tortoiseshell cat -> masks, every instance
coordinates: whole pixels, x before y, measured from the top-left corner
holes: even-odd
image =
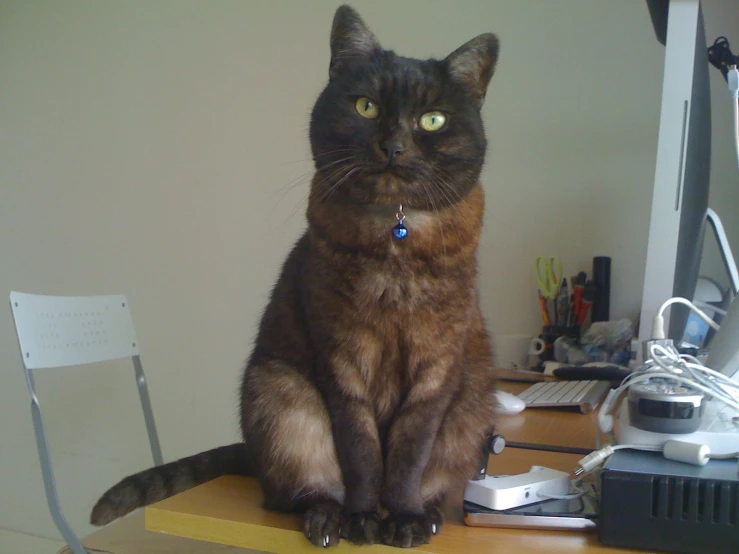
[[[310,137],[316,169],[307,210],[308,229],[288,256],[263,317],[241,388],[241,425],[244,443],[222,447],[128,477],[104,494],[92,511],[91,523],[102,525],[129,512],[228,472],[259,477],[269,509],[303,511],[305,536],[316,546],[336,546],[342,537],[360,545],[377,542],[406,547],[427,543],[443,522],[439,507],[448,492],[475,475],[486,435],[492,433],[494,404],[491,347],[478,304],[476,253],[483,219],[484,196],[478,180],[487,148],[480,111],[498,55],[498,41],[492,33],[478,36],[441,61],[408,59],[383,49],[352,7],[341,6],[336,13],[332,27],[330,77],[312,112]]]

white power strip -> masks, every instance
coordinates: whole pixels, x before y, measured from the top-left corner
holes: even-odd
[[[546,495],[568,495],[570,488],[570,477],[568,473],[534,465],[528,473],[510,476],[500,477],[487,476],[482,480],[472,480],[467,482],[464,494],[464,500],[494,510],[505,510],[547,500]]]

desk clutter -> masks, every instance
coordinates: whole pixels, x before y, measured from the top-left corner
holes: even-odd
[[[496,510],[453,494],[445,508],[445,530],[430,542],[409,551],[433,554],[527,552],[532,551],[554,554],[619,553],[634,552],[626,541],[652,537],[657,543],[665,536],[656,528],[671,525],[670,538],[657,545],[643,546],[651,552],[666,550],[706,554],[737,552],[739,525],[723,523],[736,520],[736,478],[729,479],[729,472],[736,477],[737,460],[713,460],[704,466],[662,464],[660,452],[617,451],[605,466],[606,477],[600,489],[600,499],[592,487],[599,483],[572,472],[596,446],[597,414],[583,416],[562,412],[531,411],[524,426],[515,418],[501,418],[499,431],[509,439],[501,449],[499,435],[489,446],[489,478],[498,480],[495,495],[520,506]],[[186,537],[282,554],[313,553],[317,549],[304,540],[300,516],[263,510],[264,496],[256,478],[225,476],[146,508],[146,529],[166,533],[157,537]],[[341,543],[337,551],[349,549],[365,552],[400,552],[384,545],[355,547]],[[703,534],[703,542],[696,547],[683,537],[698,530]],[[183,554],[222,552],[214,544],[212,549],[174,550]],[[502,382],[506,392],[519,393],[524,386],[520,383]],[[89,544],[124,554],[128,552],[108,542]],[[566,496],[528,502],[525,487],[532,485],[529,496]],[[698,477],[721,478],[720,486],[694,479]],[[477,487],[490,479],[479,478]]]
[[[610,290],[611,258],[604,256],[593,257],[592,279],[584,270],[572,276],[569,281],[564,276],[561,260],[557,256],[550,257],[538,256],[535,262],[535,271],[538,288],[538,299],[543,325],[540,335],[532,343],[527,364],[529,370],[543,370],[545,362],[553,360],[574,365],[592,362],[604,362],[626,366],[630,362],[633,333],[632,323],[627,319],[610,321]]]

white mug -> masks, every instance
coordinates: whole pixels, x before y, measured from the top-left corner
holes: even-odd
[[[544,341],[540,338],[536,337],[531,339],[529,349],[528,356],[538,356],[544,353],[546,345]]]
[[[495,359],[496,357],[496,367],[507,369],[520,368],[527,367],[532,334],[494,334],[493,336]]]

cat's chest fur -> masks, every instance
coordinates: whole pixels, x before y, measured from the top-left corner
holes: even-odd
[[[419,304],[429,300],[430,296],[434,295],[440,287],[438,282],[425,272],[417,271],[405,264],[403,260],[392,256],[387,262],[374,264],[368,269],[360,273],[356,280],[355,291],[355,299],[358,307],[375,312],[379,311],[390,317],[412,317],[413,309]]]
[[[325,337],[316,344],[320,355],[327,354],[337,383],[343,393],[353,398],[365,398],[373,405],[378,422],[391,418],[400,404],[413,388],[451,377],[449,371],[459,357],[476,304],[476,249],[482,210],[482,190],[479,186],[463,201],[442,213],[407,212],[408,237],[400,242],[391,236],[396,214],[388,210],[377,210],[368,214],[348,207],[341,211],[329,209],[324,204],[314,204],[309,212],[310,242],[307,270],[303,277],[308,300],[308,316],[314,337]]]
[[[340,320],[342,342],[338,356],[346,371],[347,383],[366,392],[374,405],[378,421],[382,422],[390,418],[409,391],[421,381],[434,378],[432,366],[438,361],[455,357],[464,337],[469,310],[472,305],[469,287],[443,274],[435,274],[426,261],[415,258],[399,245],[390,243],[388,258],[362,262],[361,269],[353,275],[350,297],[352,307],[345,313],[353,315]]]
[[[429,256],[422,256],[414,249],[415,241],[424,240],[434,228],[434,222],[432,217],[422,213],[410,215],[405,222],[410,231],[409,238],[402,240],[388,239],[380,250],[381,256],[375,259],[363,260],[357,273],[355,293],[358,304],[396,314],[403,317],[410,316],[415,309],[429,302],[435,302],[465,283],[460,283],[458,273],[447,264],[443,253],[445,246],[443,238],[438,245],[439,252]]]

